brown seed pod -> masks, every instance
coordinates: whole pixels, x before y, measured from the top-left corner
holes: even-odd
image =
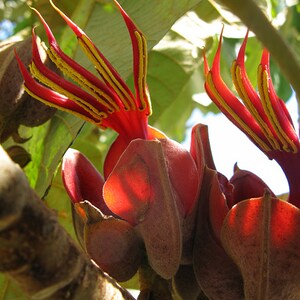
[[[21,138],[18,133],[18,129],[21,124],[30,127],[34,127],[42,124],[52,117],[56,110],[47,106],[31,97],[31,96],[24,91],[23,84],[23,79],[18,66],[14,53],[15,48],[19,56],[26,66],[29,64],[31,59],[31,38],[21,41],[0,44],[0,142],[5,142],[11,135],[16,142],[24,142],[27,140]],[[52,69],[55,70],[54,66],[47,57],[46,52],[38,40],[38,45],[42,60]]]

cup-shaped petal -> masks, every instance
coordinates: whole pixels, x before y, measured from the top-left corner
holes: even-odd
[[[126,221],[115,218],[112,216],[106,216],[96,207],[87,201],[82,201],[74,204],[73,209],[73,218],[80,221],[82,226],[81,231],[82,234],[79,240],[83,249],[86,251],[89,256],[100,268],[118,281],[126,281],[134,276],[141,264],[145,252],[142,240],[133,226],[132,226]]]
[[[300,212],[298,208],[284,201],[271,197],[270,193],[266,193],[264,197],[256,198],[243,201],[234,206],[227,215],[223,225],[221,237],[223,246],[240,270],[243,277],[245,295],[246,299],[298,299],[300,294]]]
[[[166,166],[168,171],[170,180],[173,187],[178,195],[181,204],[182,210],[182,214],[185,216],[191,213],[197,201],[200,183],[200,180],[197,168],[195,162],[190,153],[186,149],[176,142],[168,138],[166,139],[159,139],[162,146],[166,162]]]
[[[213,159],[211,151],[207,125],[199,124],[198,124],[193,127],[191,137],[191,143],[190,152],[197,166],[200,178],[202,179],[204,170],[204,166],[206,166],[211,169],[216,169]]]
[[[86,251],[89,255],[96,263],[100,268],[118,281],[126,281],[134,276],[141,264],[144,252],[142,240],[138,235],[134,227],[124,220],[116,219],[112,217],[107,217],[95,223],[87,223],[85,226],[85,231],[84,235]]]
[[[228,211],[225,201],[224,195],[221,190],[216,171],[207,168],[205,171],[200,197],[194,248],[193,255],[194,269],[197,281],[205,295],[210,299],[243,299],[243,283],[241,275],[238,269],[231,258],[227,254],[223,248],[220,241],[220,233],[224,219]]]
[[[142,153],[138,147],[134,146],[139,144],[132,142],[128,147],[120,158],[116,166],[111,173],[104,186],[103,193],[105,201],[109,208],[117,215],[121,218],[124,219],[133,225],[135,225],[142,221],[152,201],[150,175],[151,177],[151,163],[144,160],[144,153]],[[147,142],[139,139],[140,143],[148,144]]]
[[[168,169],[161,142],[156,140],[150,141],[137,139],[131,142],[120,158],[118,162],[108,178],[104,186],[104,198],[109,208],[116,214],[137,227],[144,241],[150,265],[161,277],[168,279],[172,277],[176,272],[180,262],[182,242],[181,229],[181,223],[177,205],[179,201],[178,196],[170,180]]]
[[[102,176],[93,165],[83,154],[76,150],[70,148],[66,153],[63,159],[62,170],[62,176],[64,185],[73,203],[76,203],[85,200],[87,200],[95,206],[100,209],[102,213],[110,215],[111,213],[103,200],[102,193],[102,189],[104,184],[104,180]]]

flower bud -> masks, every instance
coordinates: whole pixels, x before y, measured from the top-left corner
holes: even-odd
[[[238,168],[237,164],[235,164],[234,169],[234,175],[231,177],[230,182],[234,186],[233,193],[233,202],[230,207],[239,202],[247,199],[259,197],[263,196],[267,188],[270,192],[270,189],[264,181],[252,172],[246,170],[242,170]],[[273,197],[275,195],[272,193]]]

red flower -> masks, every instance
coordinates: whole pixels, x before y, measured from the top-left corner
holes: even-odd
[[[40,14],[36,11],[42,22],[46,31],[49,43],[48,56],[66,76],[72,79],[77,85],[52,72],[42,63],[37,48],[35,35],[33,30],[33,54],[29,72],[17,56],[25,82],[25,90],[37,99],[47,104],[72,113],[102,128],[111,128],[117,132],[118,136],[109,151],[105,160],[104,169],[105,181],[85,157],[79,153],[68,151],[64,159],[63,168],[63,177],[66,188],[83,223],[89,228],[90,223],[97,223],[96,229],[86,231],[79,234],[84,236],[84,243],[88,245],[90,255],[103,267],[103,260],[95,257],[95,253],[88,237],[92,235],[98,236],[94,243],[103,238],[102,230],[108,222],[123,232],[130,232],[130,238],[136,235],[132,232],[138,231],[143,240],[151,266],[164,278],[171,278],[178,268],[182,254],[182,244],[186,234],[182,234],[183,221],[194,213],[201,179],[191,154],[179,144],[166,137],[163,133],[148,125],[148,117],[152,111],[146,82],[147,60],[147,44],[144,36],[117,2],[115,1],[124,19],[131,38],[133,53],[133,70],[135,89],[134,95],[122,78],[84,32],[56,7],[52,5],[77,36],[79,44],[100,75],[100,79],[78,64],[61,50],[47,24]],[[118,278],[126,278],[136,271],[136,263],[134,268],[130,269],[127,274],[116,274]],[[114,215],[114,221],[108,220],[103,214]],[[139,242],[133,237],[128,245],[133,241],[135,246]],[[130,252],[126,247],[126,253]]]
[[[290,191],[289,202],[300,207],[300,186],[298,182],[298,171],[300,167],[300,148],[299,139],[293,125],[289,114],[283,101],[277,96],[272,83],[269,66],[269,54],[266,48],[263,52],[260,65],[258,67],[258,74],[257,78],[259,94],[255,91],[248,78],[246,73],[244,59],[247,40],[247,35],[240,49],[237,59],[234,61],[231,69],[233,82],[241,100],[236,97],[226,85],[222,79],[220,73],[221,36],[218,49],[210,70],[205,58],[205,68],[206,78],[205,87],[209,96],[224,114],[239,128],[271,159],[275,159],[283,170],[288,180]]]
[[[145,38],[121,7],[115,2],[118,6],[126,23],[131,38],[133,50],[133,66],[135,89],[135,96],[122,78],[84,32],[51,2],[52,5],[77,36],[80,45],[89,59],[94,65],[102,80],[98,78],[65,54],[58,45],[49,27],[37,10],[36,12],[43,24],[47,34],[49,45],[47,52],[49,57],[65,75],[78,84],[78,86],[66,80],[49,69],[42,62],[38,50],[34,30],[32,37],[33,51],[32,61],[30,68],[32,78],[21,61],[17,57],[25,82],[25,90],[35,98],[49,105],[72,113],[89,122],[93,123],[102,128],[111,128],[120,135],[111,149],[105,164],[105,176],[109,174],[117,160],[131,140],[138,138],[148,139],[165,137],[162,133],[148,126],[148,117],[151,113],[151,105],[146,83],[147,59],[147,46]],[[34,78],[35,78],[45,85],[39,84]]]
[[[269,158],[274,159],[280,164],[286,175],[290,186],[289,203],[276,198],[262,181],[252,173],[236,169],[236,173],[230,181],[215,171],[207,137],[195,129],[194,135],[199,141],[195,144],[202,145],[206,166],[199,206],[199,214],[194,247],[194,269],[199,284],[210,299],[296,299],[300,291],[299,277],[300,245],[299,235],[300,231],[299,186],[297,170],[299,169],[299,141],[283,101],[276,95],[270,77],[268,53],[265,49],[258,70],[258,95],[250,83],[245,70],[244,58],[247,36],[232,67],[233,82],[242,102],[227,88],[220,75],[220,62],[221,40],[210,70],[205,59],[205,68],[206,78],[205,87],[208,94],[224,114],[254,142]],[[197,153],[196,146],[192,153]]]

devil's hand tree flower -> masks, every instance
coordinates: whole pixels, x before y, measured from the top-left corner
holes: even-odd
[[[147,60],[147,46],[145,37],[117,2],[115,2],[125,21],[131,39],[133,52],[133,71],[135,94],[130,90],[126,83],[85,33],[62,12],[51,3],[55,9],[77,36],[79,44],[99,74],[101,79],[94,75],[65,54],[60,48],[48,25],[41,15],[36,11],[46,31],[49,43],[48,56],[66,76],[72,80],[75,84],[49,70],[42,62],[36,44],[36,38],[34,30],[32,36],[33,50],[30,74],[17,56],[19,65],[24,78],[26,91],[35,98],[49,105],[74,114],[104,129],[110,128],[117,132],[118,136],[108,152],[104,165],[104,179],[93,168],[87,160],[72,152],[66,154],[63,173],[65,185],[74,204],[87,200],[94,206],[93,214],[98,211],[99,216],[90,218],[88,213],[79,213],[84,211],[77,205],[76,211],[86,225],[97,223],[93,230],[84,230],[88,237],[84,237],[84,243],[89,243],[91,234],[100,240],[94,243],[106,243],[105,235],[100,233],[107,224],[120,229],[120,236],[128,234],[133,245],[140,244],[134,232],[138,231],[143,240],[150,264],[159,275],[168,279],[174,275],[178,268],[182,255],[182,248],[185,240],[189,240],[193,225],[185,226],[185,220],[194,214],[201,176],[190,153],[179,144],[166,137],[163,133],[148,125],[148,117],[151,113],[151,105],[146,82]],[[116,274],[123,280],[127,280],[135,269],[127,274]],[[106,220],[102,213],[114,215],[114,221]],[[87,246],[91,256],[95,258],[94,247]],[[92,207],[82,204],[87,212]],[[103,260],[99,259],[100,264],[104,269]],[[130,247],[124,252],[131,253]]]
[[[246,73],[244,60],[247,36],[240,49],[237,59],[233,62],[232,71],[233,82],[241,100],[234,95],[221,78],[220,69],[221,39],[211,68],[210,69],[205,58],[205,67],[206,79],[205,86],[207,93],[225,115],[253,141],[268,157],[277,161],[286,175],[290,189],[289,200],[285,202],[275,197],[261,180],[252,174],[239,170],[229,182],[225,180],[213,170],[214,164],[208,164],[203,186],[208,178],[209,184],[203,189],[200,199],[199,211],[203,218],[197,230],[195,247],[200,251],[194,257],[194,266],[197,279],[207,296],[216,299],[299,299],[300,287],[300,209],[300,184],[299,169],[300,165],[299,140],[285,105],[281,99],[276,95],[271,79],[269,67],[269,54],[267,50],[263,51],[261,62],[258,68],[258,94],[254,89],[249,80]]]
[[[119,156],[124,150],[131,140],[138,138],[149,139],[156,137],[164,137],[162,134],[148,126],[148,117],[151,113],[151,106],[146,83],[147,47],[145,38],[119,5],[120,10],[125,21],[132,41],[135,92],[135,96],[124,81],[86,34],[51,2],[52,5],[77,36],[79,44],[89,59],[94,65],[102,80],[67,56],[60,48],[48,25],[39,12],[35,10],[45,28],[49,44],[47,52],[48,56],[67,77],[74,81],[77,85],[56,74],[43,64],[38,49],[34,30],[32,36],[33,49],[30,67],[31,76],[27,71],[24,65],[19,61],[21,70],[24,78],[26,91],[35,98],[49,105],[74,114],[102,128],[111,128],[120,135],[108,154],[111,158],[106,160],[105,171],[106,177],[110,172]],[[45,86],[38,83],[35,79],[42,82]]]
[[[283,170],[287,178],[290,190],[289,197],[289,202],[299,207],[300,205],[300,189],[298,173],[300,166],[300,145],[299,140],[290,116],[284,103],[277,95],[274,89],[270,73],[269,62],[269,54],[266,48],[263,52],[261,61],[258,67],[257,79],[258,93],[254,89],[247,76],[244,59],[247,40],[247,35],[232,66],[232,77],[236,90],[242,101],[240,101],[226,85],[222,79],[220,73],[221,38],[211,69],[209,69],[207,62],[205,64],[206,79],[205,86],[207,92],[210,97],[223,113],[257,145],[270,159],[276,160]]]

